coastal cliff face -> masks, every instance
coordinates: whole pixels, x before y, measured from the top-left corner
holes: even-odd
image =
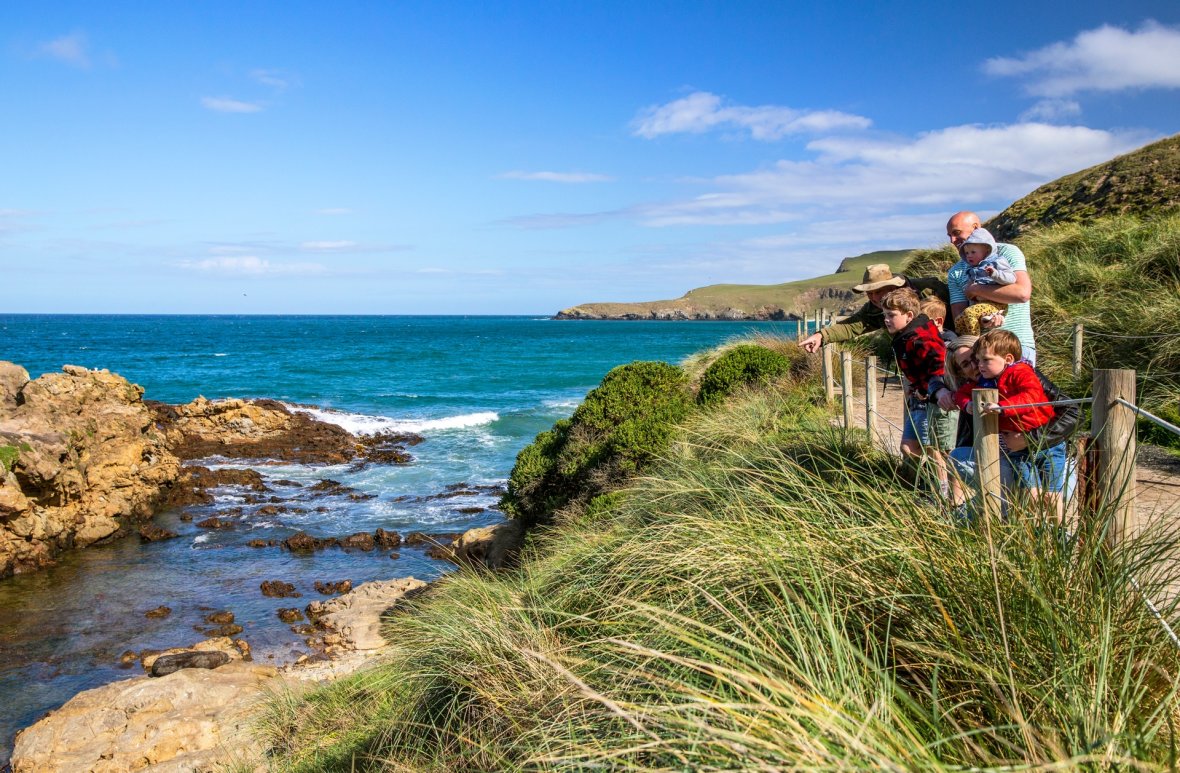
[[[666,301],[631,303],[595,303],[578,305],[558,312],[554,318],[569,320],[653,320],[676,321],[696,320],[705,321],[714,320],[791,321],[801,318],[798,312],[789,310],[784,305],[753,302],[718,303],[711,297],[698,298],[691,292],[682,298]],[[808,309],[824,306],[841,311],[861,298],[850,290],[838,287],[818,287],[798,291],[790,297],[793,309]]]
[[[107,370],[95,371],[68,365],[61,371],[30,380],[27,371],[12,363],[0,362],[0,578],[38,569],[50,564],[57,553],[73,547],[83,547],[122,534],[131,525],[149,519],[181,468],[179,459],[171,453],[142,400],[142,389]]]

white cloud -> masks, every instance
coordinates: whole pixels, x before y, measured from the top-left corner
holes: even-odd
[[[327,270],[324,265],[313,263],[273,263],[268,260],[251,255],[236,257],[221,257],[190,261],[181,261],[178,265],[182,268],[210,274],[238,276],[288,276],[324,274]]]
[[[251,79],[260,84],[274,89],[277,91],[284,91],[290,87],[298,85],[298,80],[293,76],[281,70],[273,69],[255,69],[250,72]]]
[[[840,129],[866,129],[872,124],[868,118],[833,110],[810,111],[778,106],[723,106],[721,97],[708,92],[694,92],[688,96],[662,105],[650,106],[641,111],[633,122],[633,130],[636,135],[650,139],[664,134],[683,133],[703,133],[714,129],[735,128],[749,131],[751,137],[760,140],[776,140],[790,134],[819,133]]]
[[[539,214],[514,218],[506,222],[522,228],[563,228],[589,225],[612,219],[631,219],[650,227],[697,225],[743,226],[829,219],[852,210],[860,217],[896,214],[916,209],[941,208],[949,212],[962,209],[1005,205],[1048,181],[1137,148],[1154,138],[1141,133],[1117,133],[1075,126],[1025,123],[994,126],[965,125],[927,132],[912,138],[829,138],[814,140],[806,147],[816,155],[808,160],[781,160],[771,166],[751,172],[721,176],[697,184],[709,188],[698,195],[681,200],[645,204],[610,212]]]
[[[1033,122],[1040,121],[1048,122],[1074,118],[1081,114],[1081,106],[1077,101],[1065,99],[1042,99],[1020,115],[1020,120]]]
[[[225,97],[202,97],[201,104],[207,109],[218,112],[239,113],[253,113],[261,111],[264,107],[260,104],[242,101]]]
[[[39,53],[62,62],[84,69],[91,68],[91,58],[88,52],[88,42],[85,34],[77,31],[42,44],[38,48]]]
[[[1115,91],[1140,88],[1180,88],[1180,28],[1164,26],[1149,20],[1135,32],[1107,25],[1079,33],[1071,42],[1058,42],[1019,57],[996,57],[986,61],[983,69],[991,75],[1028,78],[1025,89],[1032,95],[1046,97],[1063,97],[1086,91]]]
[[[576,184],[580,183],[601,182],[613,181],[615,178],[607,175],[594,173],[540,171],[536,172],[510,171],[497,176],[502,179],[512,179],[532,181],[540,181]]]
[[[326,240],[324,241],[305,241],[300,244],[300,249],[304,251],[321,252],[334,252],[354,250],[360,246],[356,242],[348,240]]]

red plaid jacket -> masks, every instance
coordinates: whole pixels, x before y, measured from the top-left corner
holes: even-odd
[[[911,386],[914,394],[928,400],[932,380],[937,379],[940,383],[945,371],[946,346],[935,324],[924,315],[919,314],[901,331],[892,338],[892,349],[895,360]]]

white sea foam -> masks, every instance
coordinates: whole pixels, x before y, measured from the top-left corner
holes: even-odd
[[[194,544],[198,544],[206,542],[210,539],[210,534],[206,533],[205,534],[201,534],[193,539]]]
[[[214,353],[213,357],[223,357],[228,356],[227,353]]]
[[[577,408],[580,404],[581,401],[576,399],[565,399],[563,400],[547,400],[543,401],[543,405],[547,408],[555,408],[566,409]]]
[[[306,414],[321,421],[338,425],[354,434],[374,434],[382,432],[426,432],[459,429],[489,424],[498,420],[500,416],[495,412],[489,411],[472,413],[433,419],[401,419],[344,412],[334,410],[288,405],[289,410]]]

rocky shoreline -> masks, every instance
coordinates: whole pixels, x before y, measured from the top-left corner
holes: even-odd
[[[381,617],[407,598],[426,589],[428,584],[412,577],[364,584],[332,600],[313,602],[306,607],[318,631],[333,650],[333,660],[307,660],[282,668],[258,664],[228,637],[209,639],[188,648],[153,654],[142,661],[148,674],[118,681],[80,693],[17,736],[11,766],[14,773],[93,771],[97,773],[123,773],[127,771],[207,771],[229,763],[253,768],[262,762],[265,754],[253,730],[262,704],[269,699],[356,672],[379,656],[387,644],[379,635]],[[158,675],[160,661],[184,662],[185,666]]]
[[[194,463],[209,457],[259,464],[347,465],[349,473],[374,465],[402,465],[413,461],[408,450],[423,439],[418,435],[392,433],[358,436],[273,400],[196,400],[183,406],[143,401],[143,389],[112,373],[70,366],[32,380],[21,366],[0,361],[0,579],[50,567],[64,552],[112,541],[137,532],[143,543],[175,538],[178,534],[152,521],[155,513],[176,509],[182,522],[193,520],[182,508],[214,504],[215,490],[227,486],[245,496],[192,526],[212,530],[246,528],[252,517],[322,510],[375,496],[326,478],[311,484],[262,477],[256,469]],[[83,691],[17,736],[12,770],[204,770],[215,764],[257,758],[248,723],[263,697],[305,683],[355,672],[385,645],[378,634],[380,616],[406,596],[427,587],[413,578],[353,584],[334,579],[314,582],[315,592],[329,598],[278,610],[280,620],[305,641],[311,652],[283,669],[255,663],[230,610],[211,610],[196,629],[209,638],[183,650],[123,652],[123,667],[141,666],[147,674]],[[418,548],[431,558],[492,569],[514,561],[522,536],[514,521],[458,533],[399,533],[383,529],[337,536],[296,533],[282,539],[250,540],[248,546],[307,554],[340,549],[396,558],[402,547]],[[456,500],[456,512],[485,511],[484,507],[463,506],[465,498],[500,493],[501,488],[457,483],[437,493],[392,500]],[[292,584],[275,579],[262,582],[262,595],[291,599],[301,594]],[[144,613],[148,617],[168,617],[172,611],[165,603]]]
[[[238,471],[215,471],[185,464],[209,456],[237,459],[275,459],[313,464],[351,463],[356,470],[370,464],[405,464],[412,460],[406,449],[422,441],[420,435],[388,434],[359,437],[272,400],[197,400],[179,407],[142,400],[143,389],[106,370],[94,371],[71,365],[31,381],[26,370],[10,362],[0,362],[0,578],[45,568],[61,552],[119,538],[139,528],[147,541],[164,536],[151,528],[151,517],[165,509],[204,500],[207,490]]]

